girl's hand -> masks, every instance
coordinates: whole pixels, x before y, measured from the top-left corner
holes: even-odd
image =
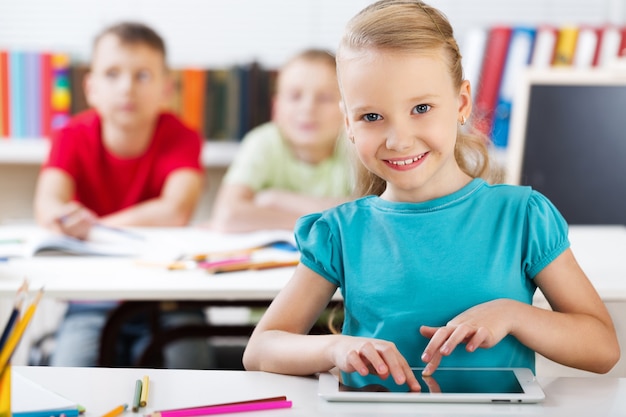
[[[332,356],[333,363],[341,370],[345,372],[357,372],[363,376],[373,373],[385,380],[391,375],[395,383],[399,385],[406,383],[411,391],[420,392],[421,388],[412,370],[405,359],[392,342],[377,339],[363,338],[347,336],[341,336],[338,342],[333,349]]]
[[[510,317],[514,316],[510,311],[515,302],[511,300],[500,299],[477,305],[469,309],[455,317],[444,327],[421,326],[420,333],[425,337],[431,339],[423,353],[422,360],[427,363],[423,375],[432,375],[440,364],[442,357],[450,355],[460,343],[465,343],[467,352],[472,352],[479,348],[489,348],[494,346],[511,332],[512,324]]]

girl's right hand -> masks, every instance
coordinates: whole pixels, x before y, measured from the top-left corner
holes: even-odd
[[[392,342],[376,339],[345,336],[341,336],[338,342],[333,349],[333,363],[341,370],[345,372],[357,372],[362,376],[374,373],[382,379],[386,379],[391,375],[395,383],[399,385],[406,383],[411,391],[416,392],[421,391],[421,387],[407,361]]]

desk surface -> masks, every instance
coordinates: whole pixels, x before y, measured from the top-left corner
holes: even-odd
[[[211,404],[285,395],[294,403],[292,409],[264,411],[245,415],[284,416],[404,416],[408,415],[467,416],[581,416],[626,416],[626,379],[602,377],[596,378],[538,378],[547,396],[541,404],[507,405],[499,404],[414,404],[362,403],[329,403],[317,396],[317,379],[313,377],[297,377],[258,372],[136,369],[27,367],[15,366],[14,371],[86,407],[87,411],[85,417],[99,416],[122,403],[132,404],[135,381],[148,374],[151,382],[147,407],[139,410],[141,415],[158,410]],[[124,415],[132,415],[129,410]]]
[[[13,296],[25,276],[30,280],[32,289],[45,286],[45,296],[60,299],[98,299],[159,300],[163,299],[212,300],[271,300],[290,277],[294,268],[290,267],[255,271],[234,272],[212,275],[200,269],[169,271],[165,266],[180,255],[245,248],[276,239],[293,239],[292,233],[285,231],[266,231],[250,234],[227,235],[214,233],[205,229],[188,227],[190,228],[136,228],[132,230],[147,238],[144,242],[132,243],[138,250],[136,257],[43,256],[11,259],[0,263],[0,295]],[[37,228],[21,226],[17,227],[0,227],[0,240],[31,233]]]
[[[153,300],[157,299],[248,300],[256,299],[271,300],[290,278],[294,268],[283,268],[260,271],[251,271],[210,275],[201,270],[169,271],[164,268],[163,263],[176,258],[180,254],[237,248],[267,239],[267,232],[252,235],[222,235],[192,227],[164,229],[134,229],[148,237],[139,258],[130,258],[46,256],[10,260],[6,262],[0,262],[0,296],[13,296],[25,276],[32,282],[31,288],[45,286],[46,296],[61,299],[118,299]],[[626,301],[626,226],[571,226],[570,237],[574,254],[604,301]],[[29,231],[28,226],[13,227],[1,226],[0,239]],[[286,236],[284,232],[277,232],[276,236]],[[536,297],[541,301],[542,297],[539,292]]]

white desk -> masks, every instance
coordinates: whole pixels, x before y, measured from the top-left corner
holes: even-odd
[[[370,403],[329,403],[317,396],[317,379],[313,377],[297,377],[258,372],[232,371],[204,371],[137,369],[31,367],[14,367],[14,371],[86,407],[86,417],[98,416],[122,403],[132,404],[135,381],[148,374],[151,382],[147,407],[134,414],[128,411],[124,415],[143,415],[161,409],[195,406],[284,395],[294,403],[291,409],[254,412],[244,414],[252,416],[375,416],[379,417],[428,415],[449,416],[546,416],[554,417],[591,416],[609,417],[626,415],[626,378],[538,378],[547,396],[541,404],[508,405],[498,404],[408,404]]]
[[[38,256],[30,258],[13,258],[6,262],[0,262],[0,296],[12,297],[25,276],[29,279],[32,288],[45,287],[45,296],[49,298],[66,299],[188,300],[272,300],[291,276],[294,268],[281,268],[258,271],[237,272],[211,275],[200,269],[177,271],[167,270],[164,265],[180,255],[247,247],[266,240],[268,236],[289,237],[292,233],[275,231],[257,233],[250,235],[221,235],[197,228],[149,228],[134,230],[148,238],[139,244],[139,256],[135,258],[56,256]],[[0,239],[33,233],[34,227],[0,227]]]

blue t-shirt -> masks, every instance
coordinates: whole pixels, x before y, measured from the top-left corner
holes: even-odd
[[[296,226],[296,236],[303,264],[340,288],[345,302],[344,334],[382,339],[393,341],[412,367],[425,366],[420,357],[429,341],[418,332],[421,325],[443,326],[458,314],[478,304],[496,299],[507,298],[530,304],[536,288],[532,278],[569,247],[566,222],[558,211],[544,196],[528,187],[505,185],[490,185],[481,179],[475,179],[463,188],[447,196],[420,203],[390,202],[374,196],[365,197],[325,211],[301,217]],[[534,371],[534,352],[508,335],[497,346],[468,353],[462,345],[440,363],[445,367],[528,367]],[[365,383],[357,373],[343,376],[347,382],[358,385]]]

